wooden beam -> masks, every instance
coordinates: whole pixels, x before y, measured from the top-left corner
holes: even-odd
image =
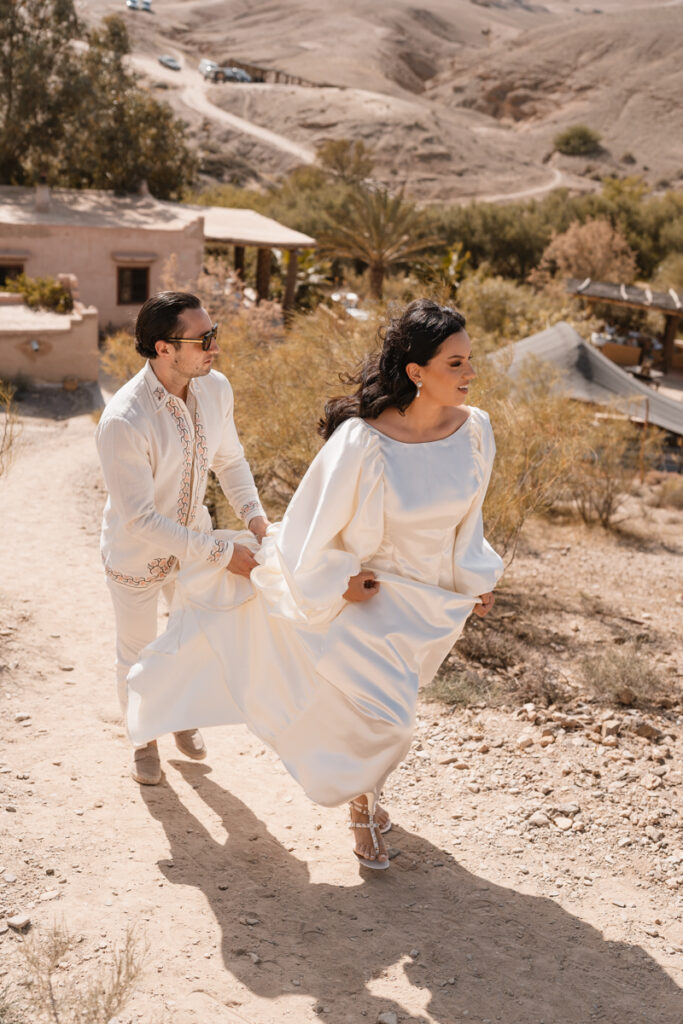
[[[270,290],[271,263],[271,250],[267,248],[259,248],[257,252],[257,275],[256,288],[259,301],[264,300],[269,298]]]
[[[284,296],[282,306],[284,312],[291,310],[294,304],[296,290],[298,263],[298,249],[293,249],[289,251],[288,259],[286,281]]]
[[[245,264],[245,247],[241,245],[234,245],[234,268],[237,275],[241,280],[244,280]]]
[[[665,372],[668,372],[671,368],[673,359],[675,340],[680,319],[680,315],[668,315],[666,318],[666,326],[663,341],[663,360]]]

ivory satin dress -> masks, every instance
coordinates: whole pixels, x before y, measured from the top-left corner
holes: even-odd
[[[128,727],[133,744],[142,744],[164,733],[195,727],[242,723],[273,748],[313,801],[334,806],[363,793],[376,793],[408,751],[412,737],[418,688],[430,682],[460,633],[480,594],[491,591],[503,570],[502,560],[484,538],[481,511],[496,449],[487,413],[469,406],[467,419],[457,431],[441,440],[411,444],[391,439],[357,417],[342,423],[316,456],[292,499],[282,522],[271,526],[260,548],[247,531],[229,537],[252,548],[259,563],[249,580],[199,561],[181,566],[167,631],[146,649],[129,674]],[[381,585],[367,602],[350,603],[342,599],[350,578],[363,569],[373,569]]]

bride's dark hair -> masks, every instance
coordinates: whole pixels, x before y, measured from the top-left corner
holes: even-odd
[[[465,318],[456,310],[427,299],[418,299],[409,304],[400,315],[392,318],[378,332],[383,345],[381,352],[369,354],[352,374],[341,375],[342,382],[357,389],[352,394],[330,399],[325,406],[325,414],[319,423],[319,431],[326,440],[344,420],[356,416],[373,419],[388,407],[395,407],[402,413],[417,395],[417,389],[406,372],[407,364],[413,362],[423,366],[430,361],[446,338],[463,330],[466,324]]]

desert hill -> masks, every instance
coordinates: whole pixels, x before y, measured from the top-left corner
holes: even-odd
[[[428,0],[419,7],[405,0],[381,4],[367,0],[351,0],[341,8],[331,0],[249,3],[244,0],[154,0],[154,15],[128,11],[121,0],[91,0],[81,11],[91,21],[111,13],[123,13],[130,28],[135,60],[188,123],[188,129],[203,153],[205,173],[227,180],[270,180],[292,165],[296,158],[242,131],[235,115],[311,149],[327,138],[361,138],[378,151],[377,176],[423,199],[538,193],[561,184],[590,190],[605,173],[643,173],[650,183],[677,182],[683,169],[680,44],[683,27],[682,0],[664,3],[606,1],[600,8],[557,0],[545,4],[507,0]],[[202,56],[224,63],[241,60],[320,84],[318,88],[279,83],[209,87],[195,70]],[[589,160],[550,157],[555,132],[581,120],[603,133],[604,152]],[[199,89],[234,119],[228,126],[195,102]],[[156,56],[168,51],[183,62],[183,72],[169,72],[156,64]]]

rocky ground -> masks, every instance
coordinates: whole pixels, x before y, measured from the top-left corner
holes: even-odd
[[[96,548],[103,493],[93,443],[94,424],[84,399],[80,406],[26,402],[15,463],[0,483],[0,722],[0,990],[10,985],[20,1021],[38,1024],[23,952],[29,942],[43,943],[56,921],[74,938],[53,969],[58,999],[74,986],[105,975],[131,924],[147,947],[141,976],[120,1021],[149,1024],[331,1022],[559,1024],[679,1024],[683,1016],[683,773],[681,512],[651,507],[652,492],[644,488],[620,534],[606,534],[567,520],[535,522],[528,530],[490,619],[469,629],[440,679],[440,696],[459,701],[470,686],[470,706],[422,700],[413,748],[384,794],[394,821],[391,870],[367,874],[352,860],[344,812],[310,805],[272,754],[243,729],[208,729],[209,761],[198,765],[177,757],[168,738],[161,742],[166,777],[158,788],[138,788],[127,775],[128,753],[114,698],[112,621]],[[595,695],[584,660],[608,651],[625,651],[657,677],[652,691],[639,691],[636,671],[613,702]]]

